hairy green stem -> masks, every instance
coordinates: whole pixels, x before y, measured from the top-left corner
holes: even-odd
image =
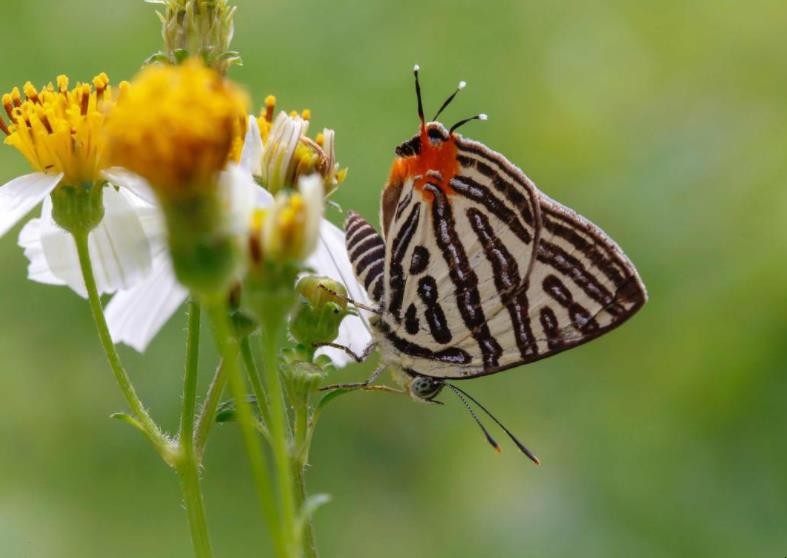
[[[193,436],[194,431],[199,353],[200,323],[200,305],[195,299],[189,300],[188,317],[187,352],[185,370],[181,419],[178,439],[179,443],[180,459],[176,468],[181,482],[181,487],[189,520],[192,540],[196,556],[200,558],[210,558],[212,554],[199,472],[199,461],[195,452]]]
[[[204,453],[209,433],[215,421],[216,413],[229,378],[229,373],[230,369],[225,365],[225,360],[222,358],[215,372],[210,384],[196,423],[196,427],[194,433],[194,448],[197,455],[201,460]],[[236,358],[237,354],[231,357]]]
[[[133,414],[134,422],[150,440],[167,464],[172,465],[175,457],[172,443],[162,432],[150,416],[139,398],[123,366],[112,339],[108,328],[96,283],[88,246],[88,232],[73,234],[77,250],[81,271],[88,296],[88,301],[97,330],[99,338],[110,366],[123,395]]]
[[[296,507],[289,443],[289,424],[283,388],[278,365],[278,355],[283,333],[281,326],[282,321],[270,316],[264,325],[262,338],[263,368],[265,383],[268,389],[270,404],[270,419],[269,430],[271,434],[277,481],[282,525],[282,529],[287,535],[287,543],[290,555],[295,556],[299,535],[296,531],[296,515],[299,511]]]
[[[238,345],[230,325],[226,306],[223,302],[207,301],[206,306],[209,311],[217,346],[223,358],[223,363],[235,401],[237,420],[239,424],[253,474],[255,487],[264,518],[270,530],[277,556],[284,558],[294,557],[288,545],[288,537],[281,527],[276,511],[276,504],[265,452],[256,433],[252,411],[246,397],[246,390],[238,365],[237,358],[239,351]]]

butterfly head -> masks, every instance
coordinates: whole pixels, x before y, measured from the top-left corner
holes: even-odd
[[[432,402],[436,396],[440,393],[445,385],[445,383],[443,379],[419,375],[407,371],[411,374],[411,380],[408,387],[410,396],[417,400]]]
[[[425,121],[419,78],[419,68],[416,64],[414,70],[416,94],[418,103],[419,131],[411,138],[398,145],[395,150],[396,156],[382,197],[382,215],[383,233],[386,234],[395,211],[397,203],[405,185],[411,182],[414,190],[418,191],[424,200],[430,202],[433,196],[426,185],[438,188],[447,196],[454,194],[450,182],[459,170],[455,129],[472,120],[486,120],[486,115],[480,114],[460,121],[448,128],[436,119],[465,86],[465,82],[461,81],[455,90],[443,103],[431,121]]]

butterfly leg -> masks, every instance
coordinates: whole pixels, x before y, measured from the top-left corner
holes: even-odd
[[[354,360],[359,363],[365,362],[376,347],[376,343],[371,343],[366,347],[360,356],[347,346],[335,343],[322,343],[314,346],[315,348],[326,347],[330,347],[344,352]]]
[[[386,367],[385,364],[377,367],[367,380],[362,382],[335,384],[321,387],[319,391],[332,391],[338,389],[353,390],[357,389],[366,390],[371,390],[390,391],[400,393],[400,391],[386,386],[375,386],[374,383],[379,377]]]

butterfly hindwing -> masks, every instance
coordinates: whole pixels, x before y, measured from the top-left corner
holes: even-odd
[[[383,282],[385,251],[384,241],[372,226],[356,213],[350,212],[345,220],[346,241],[346,248],[356,277],[366,290],[371,300],[379,303],[383,295]]]

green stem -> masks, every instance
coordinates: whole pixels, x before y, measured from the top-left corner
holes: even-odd
[[[296,531],[296,513],[300,510],[296,509],[291,461],[289,449],[289,424],[278,364],[278,356],[281,334],[281,321],[276,319],[268,319],[263,329],[262,348],[264,362],[263,371],[270,401],[270,420],[269,429],[272,439],[272,446],[276,468],[281,510],[282,528],[286,534],[289,555],[295,556],[299,535]]]
[[[123,366],[111,337],[104,314],[94,275],[88,247],[88,232],[73,234],[91,311],[104,352],[118,384],[134,416],[134,422],[151,441],[164,460],[172,466],[175,458],[171,442],[161,431],[147,412],[137,394]]]
[[[294,406],[294,437],[295,441],[293,457],[293,473],[296,503],[297,509],[302,511],[307,497],[307,493],[305,481],[305,467],[308,462],[309,450],[316,419],[316,412],[310,423],[309,397],[307,396]],[[315,539],[312,516],[302,517],[302,538],[301,542],[305,558],[317,558],[318,554]]]
[[[187,354],[185,371],[182,408],[179,437],[180,460],[176,469],[181,481],[181,487],[186,507],[195,554],[199,558],[210,558],[212,555],[199,472],[199,462],[194,450],[193,434],[194,430],[198,371],[200,327],[200,307],[198,302],[193,299],[189,301],[188,317]]]
[[[279,528],[279,522],[276,512],[276,505],[266,457],[254,426],[254,420],[238,365],[237,358],[239,350],[237,342],[232,332],[227,313],[226,305],[222,302],[211,301],[206,303],[214,330],[217,346],[220,352],[236,405],[236,413],[252,470],[256,490],[265,520],[270,530],[277,556],[284,558],[294,556],[288,548],[287,539],[283,530]]]
[[[200,481],[199,470],[192,450],[188,458],[184,450],[183,460],[176,468],[181,484],[181,489],[185,504],[190,527],[192,542],[196,558],[211,558],[213,554],[209,537]]]
[[[302,545],[304,558],[318,558],[318,554],[311,517],[305,519],[303,526]],[[295,482],[296,496],[296,501],[298,508],[302,510],[306,499],[307,494],[305,482],[305,468],[303,464],[299,462],[295,462],[293,468],[293,474]]]
[[[261,380],[260,375],[253,353],[252,347],[248,335],[241,339],[240,343],[241,355],[257,401],[257,405],[261,416],[266,427],[269,427],[270,423],[269,403],[266,392]]]
[[[208,391],[201,409],[194,434],[194,448],[197,455],[201,460],[204,453],[209,433],[214,423],[217,410],[223,393],[228,381],[230,369],[225,364],[225,360],[222,359],[216,370],[209,386]],[[232,358],[237,358],[236,353]]]

